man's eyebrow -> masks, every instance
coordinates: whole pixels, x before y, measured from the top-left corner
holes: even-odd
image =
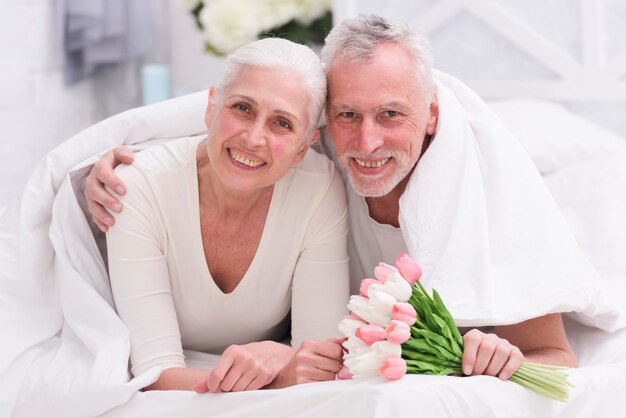
[[[247,101],[256,106],[258,106],[258,102],[256,100],[249,96],[237,94],[234,94],[229,97],[230,100],[235,99],[241,99]],[[290,112],[285,110],[279,109],[273,109],[272,112],[283,115],[287,117],[295,119],[295,120],[298,124],[302,124],[302,123],[298,117]]]
[[[331,108],[338,110],[348,110],[352,111],[356,110],[356,107],[355,106],[342,103],[333,103],[332,105],[331,103]]]
[[[373,110],[378,111],[385,109],[401,109],[405,110],[410,109],[412,108],[406,103],[402,101],[393,101],[385,103],[376,106]]]

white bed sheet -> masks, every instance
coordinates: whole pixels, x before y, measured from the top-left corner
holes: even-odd
[[[137,388],[149,383],[155,376],[143,376],[126,384],[127,338],[104,302],[108,292],[87,281],[91,277],[77,275],[83,270],[81,254],[97,257],[88,232],[68,242],[72,221],[62,207],[57,207],[57,228],[49,231],[51,216],[50,201],[60,205],[57,196],[67,171],[96,151],[122,142],[135,143],[148,139],[191,135],[201,131],[204,95],[200,94],[117,116],[62,145],[48,156],[31,180],[27,193],[0,218],[0,263],[1,288],[13,282],[13,293],[1,293],[0,362],[0,416],[10,416],[13,403],[20,405],[21,416],[34,416],[24,411],[38,411],[40,416],[90,416],[106,410],[105,417],[237,416],[273,417],[316,416],[357,416],[361,417],[404,416],[452,417],[465,416],[488,417],[620,417],[626,410],[626,398],[622,395],[626,382],[626,332],[611,334],[567,320],[568,334],[582,367],[571,372],[571,379],[576,385],[567,404],[545,398],[515,384],[488,377],[469,377],[408,376],[398,382],[388,382],[381,379],[330,382],[297,386],[289,389],[227,394],[198,394],[186,392],[136,392]],[[49,348],[59,344],[55,335],[58,308],[48,295],[27,294],[23,286],[41,289],[54,282],[52,271],[43,272],[40,257],[36,263],[24,264],[21,277],[10,275],[18,256],[33,261],[27,251],[38,251],[48,257],[52,248],[47,238],[55,238],[57,268],[70,273],[61,280],[61,296],[73,310],[62,314],[72,320],[65,332],[74,334],[58,352]],[[35,325],[47,334],[29,335],[19,350],[7,346],[12,331],[24,336]],[[8,294],[33,298],[26,304],[16,300],[3,304]],[[50,305],[53,315],[28,309],[36,304]],[[215,357],[192,355],[193,362],[211,362]],[[28,377],[20,387],[20,380],[10,380],[18,373],[27,373]],[[625,281],[626,273],[615,271],[613,279]],[[116,345],[103,345],[101,338],[114,338]],[[617,241],[615,251],[624,251],[624,242]],[[85,285],[94,287],[85,301]],[[29,314],[41,321],[29,325]],[[109,379],[106,385],[95,384],[105,376]],[[88,230],[81,220],[80,231]],[[71,213],[79,215],[80,209],[74,208]],[[98,304],[89,304],[89,300],[99,300]],[[94,367],[81,369],[82,363]],[[67,247],[71,241],[79,246]],[[106,323],[109,329],[98,329]],[[615,199],[626,196],[608,196]]]

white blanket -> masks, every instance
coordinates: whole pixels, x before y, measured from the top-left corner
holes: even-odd
[[[612,331],[626,326],[626,315],[621,314],[617,301],[582,252],[535,166],[511,133],[479,97],[459,80],[438,72],[437,83],[440,114],[436,134],[432,143],[417,166],[400,201],[400,224],[410,253],[422,266],[426,285],[437,289],[460,326],[511,324],[555,312],[576,312],[576,317],[585,323]]]
[[[37,167],[20,199],[12,203],[0,219],[0,358],[0,416],[10,416],[13,410],[16,417],[48,416],[52,417],[95,416],[125,401],[137,390],[153,381],[159,373],[155,370],[129,382],[128,372],[129,340],[127,330],[114,311],[106,269],[86,220],[76,198],[74,185],[80,185],[79,177],[87,172],[79,168],[94,161],[98,152],[120,144],[133,144],[152,139],[196,134],[206,129],[202,118],[207,96],[203,93],[198,94],[142,109],[131,110],[92,127],[70,139],[51,152]],[[81,162],[72,180],[68,174],[71,169]]]
[[[193,135],[204,130],[203,117],[206,95],[198,94],[124,113],[91,128],[64,143],[45,158],[28,183],[25,193],[7,209],[0,220],[0,417],[89,417],[104,414],[109,417],[221,416],[412,416],[419,410],[426,416],[482,416],[586,417],[593,413],[598,416],[617,416],[626,409],[626,401],[620,394],[626,380],[626,366],[622,361],[626,345],[626,333],[615,335],[574,324],[573,345],[585,368],[574,371],[572,377],[577,386],[570,403],[562,405],[517,386],[486,377],[466,378],[414,376],[392,383],[377,379],[304,385],[283,390],[201,395],[176,391],[142,393],[137,390],[156,380],[158,369],[131,380],[128,374],[129,339],[126,329],[114,312],[105,266],[76,195],[80,196],[80,180],[101,150],[120,144],[136,144],[154,138],[171,138]]]

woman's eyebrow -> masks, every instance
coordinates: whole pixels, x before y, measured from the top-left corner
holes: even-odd
[[[300,120],[297,116],[290,112],[285,110],[279,109],[273,109],[272,112],[288,117],[295,120],[298,124],[302,124]],[[249,96],[237,94],[235,94],[231,96],[230,95],[229,99],[240,99],[248,102],[254,105],[254,106],[258,106],[258,102],[256,100]]]

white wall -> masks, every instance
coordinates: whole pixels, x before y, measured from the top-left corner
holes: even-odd
[[[120,82],[87,81],[69,88],[64,85],[56,31],[54,26],[55,0],[0,0],[0,208],[6,206],[12,198],[18,195],[36,164],[56,145],[109,114],[111,109],[121,111],[131,95],[126,90],[137,88],[129,77],[120,77],[125,82],[117,87],[125,91],[104,95],[103,89],[108,90]],[[156,57],[170,63],[173,95],[178,95],[205,89],[218,81],[223,70],[224,60],[204,52],[202,34],[196,27],[190,14],[179,4],[179,0],[161,0],[167,2],[168,13],[159,42],[167,43]]]
[[[51,149],[60,142],[93,123],[94,108],[90,83],[83,83],[68,89],[63,85],[60,62],[58,58],[53,27],[53,0],[1,0],[0,5],[0,207],[5,206],[11,198],[19,193],[36,163]]]
[[[173,89],[174,95],[178,95],[207,89],[218,81],[224,68],[224,59],[205,52],[202,33],[197,28],[192,16],[179,4],[179,0],[170,0],[170,63]]]

